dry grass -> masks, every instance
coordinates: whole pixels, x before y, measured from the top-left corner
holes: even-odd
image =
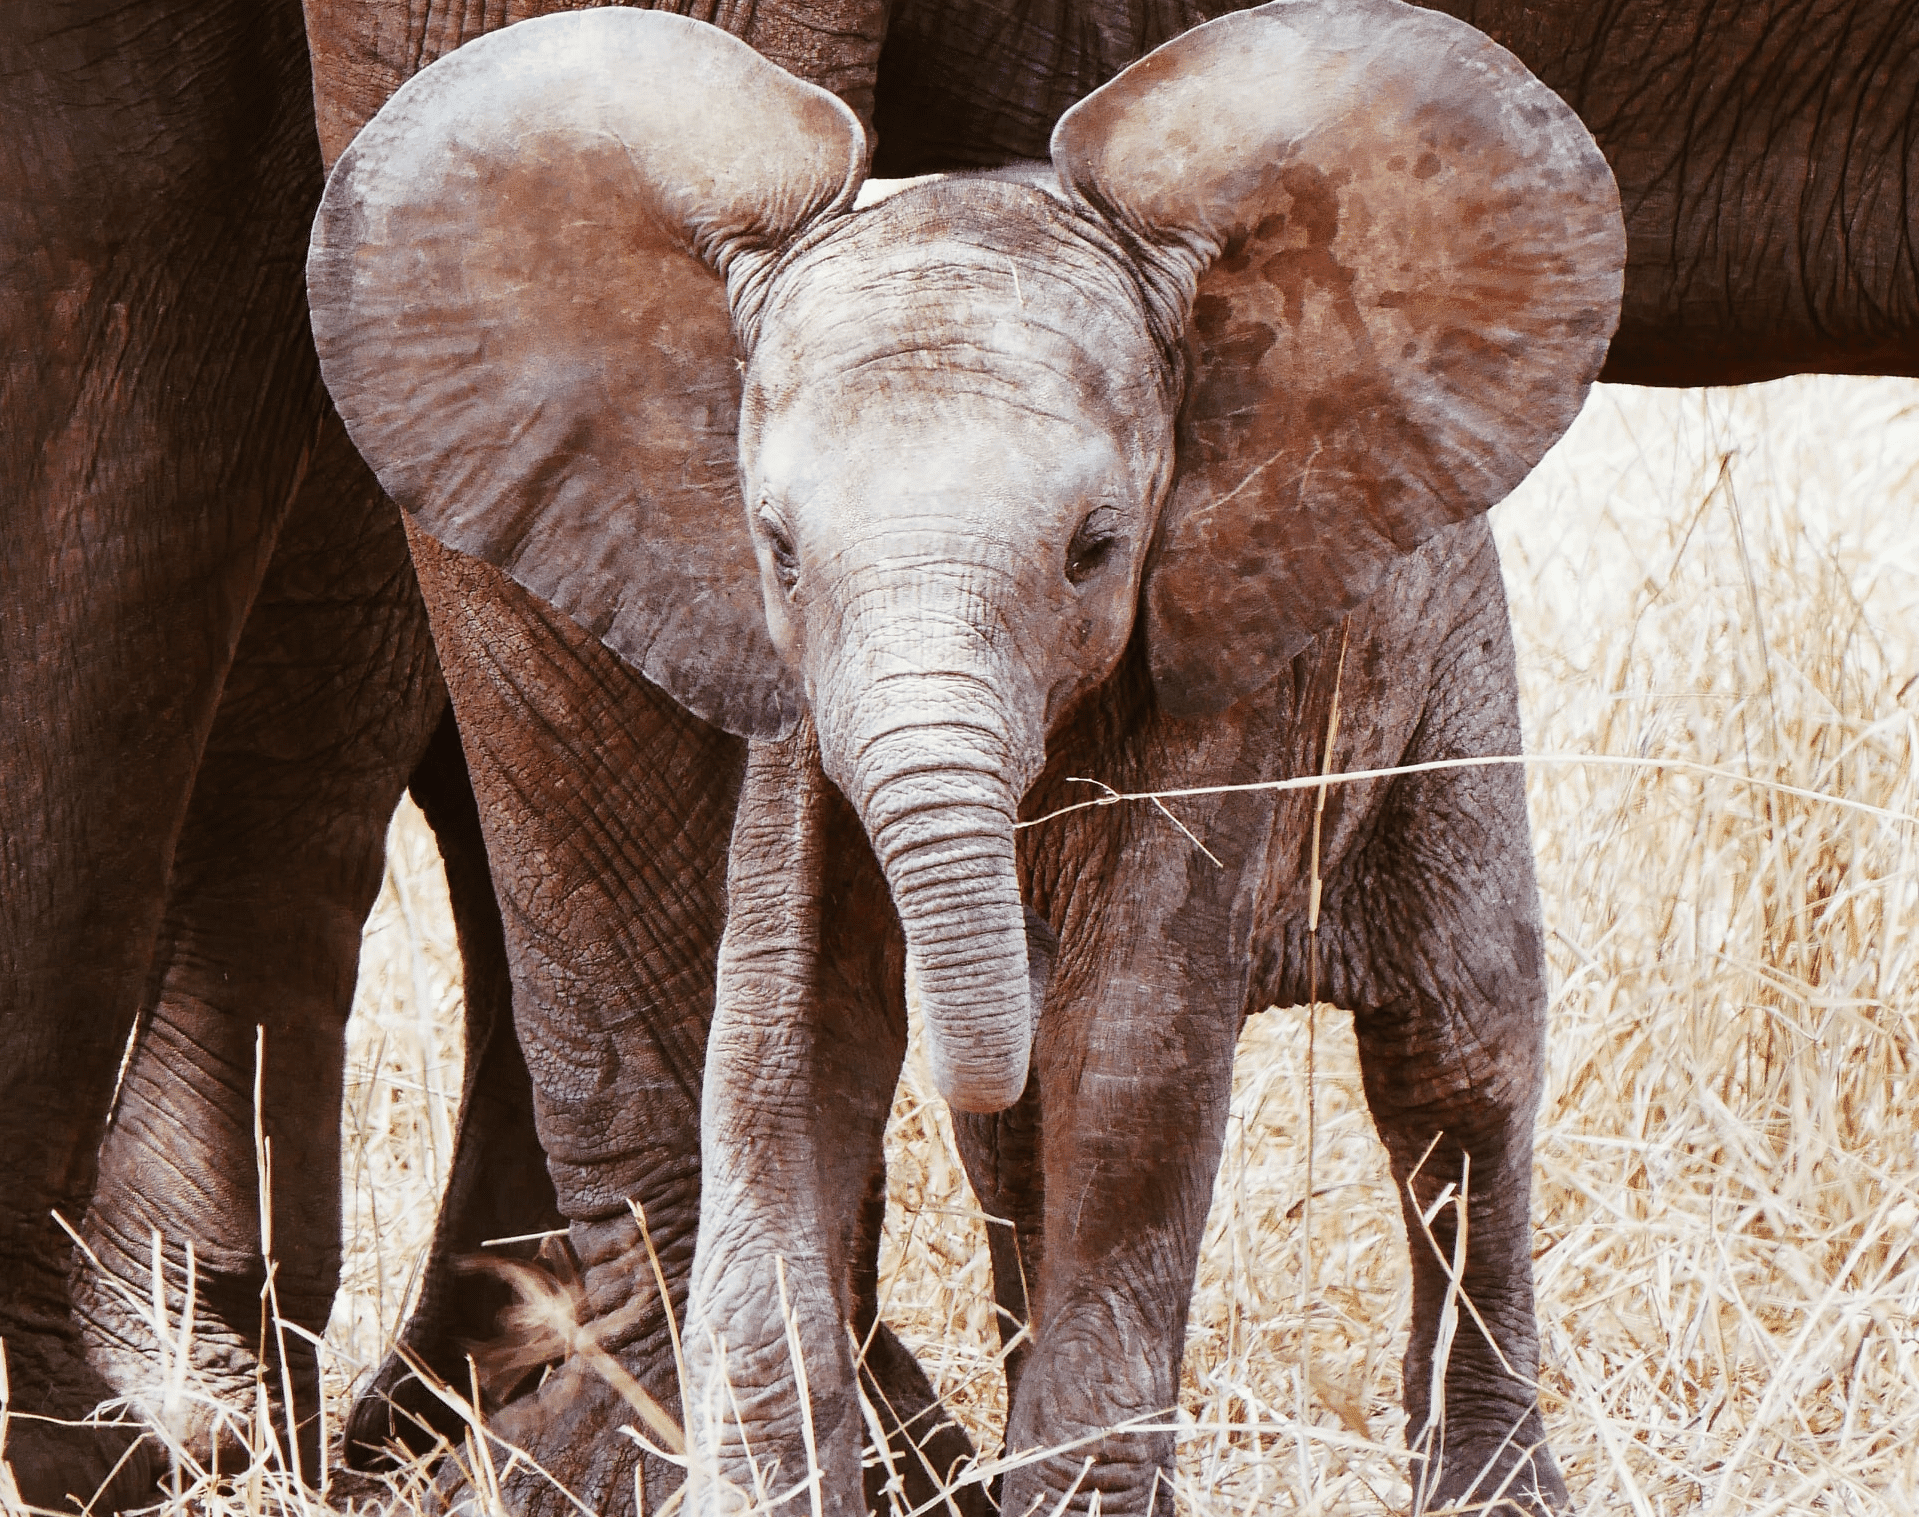
[[[1915,1087],[1915,827],[1769,789],[1672,773],[1593,770],[1535,775],[1531,793],[1554,965],[1553,1072],[1538,1148],[1538,1271],[1546,1333],[1549,1425],[1591,1504],[1655,1512],[1910,1512],[1918,1491],[1914,1314],[1919,1308]],[[1915,803],[1915,507],[1919,507],[1919,389],[1907,384],[1807,380],[1650,406],[1644,396],[1606,397],[1583,426],[1579,458],[1563,453],[1503,534],[1521,634],[1532,747],[1689,758],[1911,816]],[[1579,526],[1597,502],[1599,531]]]
[[[1790,792],[1811,791],[1913,816],[1919,723],[1919,385],[1815,379],[1720,393],[1600,392],[1568,440],[1499,516],[1519,645],[1530,751],[1692,761],[1751,777],[1747,784],[1682,768],[1537,767],[1529,781],[1552,966],[1552,1076],[1537,1147],[1537,1245],[1547,1422],[1573,1491],[1587,1512],[1905,1513],[1919,1505],[1919,1113],[1914,1085],[1919,826]],[[1320,1009],[1313,1122],[1307,1121],[1307,1014],[1271,1012],[1248,1029],[1187,1349],[1178,1498],[1193,1513],[1402,1510],[1408,1498],[1396,1383],[1407,1308],[1405,1256],[1392,1189],[1359,1092],[1348,1019]],[[338,1391],[376,1358],[404,1308],[449,1150],[449,1094],[458,1088],[456,960],[423,826],[403,813],[388,884],[369,927],[347,1108],[349,1276],[329,1334]],[[931,1087],[910,1067],[895,1113],[886,1311],[987,1448],[1004,1413],[983,1240]],[[311,1507],[280,1479],[245,1495],[186,1494],[171,1506]],[[1310,1267],[1301,1284],[1307,1134],[1315,1144]]]
[[[389,834],[386,879],[366,926],[361,971],[350,1025],[342,1135],[343,1223],[347,1238],[342,1285],[327,1334],[342,1388],[378,1367],[411,1305],[432,1236],[439,1198],[451,1159],[463,1059],[459,954],[444,878],[431,832],[412,802],[404,799]]]

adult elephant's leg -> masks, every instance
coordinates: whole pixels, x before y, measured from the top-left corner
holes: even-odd
[[[779,1494],[818,1471],[824,1511],[884,1510],[885,1463],[861,1477],[862,1450],[867,1442],[858,1373],[882,1421],[907,1426],[911,1443],[893,1451],[905,1505],[917,1506],[950,1482],[971,1445],[943,1415],[911,1356],[875,1318],[875,1268],[884,1198],[882,1138],[906,1042],[903,942],[891,898],[857,815],[821,772],[817,742],[809,722],[786,741],[756,744],[749,760],[728,873],[730,910],[720,969],[703,1119],[705,1188],[687,1337],[690,1442],[711,1489],[700,1492],[703,1512],[716,1513]],[[955,1497],[960,1510],[979,1510],[982,1494],[972,1489]]]
[[[1521,772],[1515,766],[1398,778],[1383,800],[1368,842],[1328,883],[1321,925],[1322,997],[1353,1009],[1367,1099],[1401,1191],[1413,1271],[1413,1322],[1404,1386],[1410,1440],[1427,1458],[1413,1469],[1419,1509],[1510,1499],[1507,1511],[1563,1508],[1568,1494],[1545,1443],[1536,1392],[1537,1335],[1531,1265],[1530,1191],[1533,1123],[1544,1080],[1545,989],[1540,924]],[[1520,750],[1508,617],[1488,537],[1476,559],[1455,571],[1485,592],[1447,639],[1434,668],[1428,707],[1404,763]],[[1467,1226],[1456,1322],[1439,1374],[1434,1365],[1460,1230],[1461,1192]],[[1292,961],[1304,963],[1304,945],[1295,941]]]
[[[110,1388],[84,1361],[67,1294],[72,1249],[53,1214],[78,1222],[92,1192],[95,1158],[128,1030],[146,992],[171,858],[230,657],[314,437],[323,402],[305,318],[301,270],[319,174],[297,7],[249,3],[119,5],[75,0],[17,9],[0,28],[0,464],[0,1014],[0,1324],[12,1393],[6,1454],[27,1500],[54,1507],[91,1494],[127,1449],[127,1436],[33,1419],[85,1417]],[[144,1455],[135,1455],[102,1505],[148,1483]]]
[[[500,1439],[520,1446],[593,1510],[631,1511],[638,1480],[653,1511],[680,1482],[677,1468],[646,1456],[618,1427],[645,1422],[602,1370],[607,1355],[670,1415],[678,1416],[679,1392],[666,1315],[652,1285],[652,1265],[628,1198],[642,1203],[676,1316],[682,1315],[699,1211],[699,1099],[724,903],[725,864],[745,745],[690,716],[586,633],[488,566],[452,553],[412,533],[414,555],[457,716],[502,913],[519,1042],[531,1080],[533,1111],[580,1278],[574,1310],[598,1351],[569,1357],[535,1393],[510,1404],[490,1424]],[[513,1509],[530,1514],[578,1510],[522,1461],[507,1483]]]
[[[604,1513],[632,1510],[637,1485],[653,1510],[680,1484],[679,1468],[646,1455],[618,1429],[646,1421],[605,1372],[608,1356],[672,1417],[681,1415],[678,1371],[644,1236],[628,1203],[641,1204],[676,1322],[683,1320],[701,1202],[700,1103],[718,948],[725,917],[726,865],[746,746],[692,717],[571,622],[486,565],[450,552],[413,533],[413,550],[457,714],[503,917],[519,1041],[531,1079],[534,1113],[579,1278],[573,1308],[588,1335],[535,1393],[509,1404],[490,1424],[498,1439],[525,1449],[580,1499]],[[874,1371],[886,1398],[909,1419],[932,1402],[922,1374],[881,1325]],[[522,1461],[508,1480],[510,1501],[523,1513],[569,1513],[578,1510]],[[967,1451],[955,1429],[929,1440],[924,1416],[913,1429],[941,1470]],[[541,1343],[520,1345],[536,1361]]]
[[[432,827],[445,869],[463,966],[465,1061],[461,1110],[434,1240],[417,1299],[397,1346],[355,1402],[346,1427],[345,1457],[358,1468],[378,1468],[395,1440],[415,1454],[429,1452],[440,1434],[457,1445],[462,1427],[457,1413],[420,1381],[411,1365],[422,1364],[443,1382],[465,1385],[465,1353],[497,1334],[499,1312],[513,1297],[499,1278],[470,1266],[484,1243],[564,1227],[535,1127],[530,1079],[513,1026],[510,976],[501,922],[477,811],[456,725],[449,710],[409,782],[409,791]],[[492,1249],[495,1257],[531,1259],[535,1245],[529,1243]]]
[[[98,1263],[76,1267],[73,1298],[94,1360],[141,1411],[201,1458],[215,1437],[233,1445],[248,1431],[263,1352],[269,1389],[280,1401],[282,1349],[295,1401],[299,1469],[316,1477],[318,1368],[308,1335],[323,1332],[338,1282],[340,1255],[340,1103],[345,1024],[355,985],[362,925],[380,884],[386,828],[405,783],[447,705],[399,519],[331,416],[247,623],[204,754],[174,862],[156,964],[157,996],[145,1013],[100,1158],[100,1177],[83,1232]],[[271,1151],[272,1302],[287,1327],[261,1336],[264,1258],[254,1116],[257,1079],[260,1124]],[[188,1292],[188,1249],[196,1304],[188,1376],[169,1366]],[[157,1234],[167,1278],[167,1322],[156,1325],[151,1267]],[[286,1410],[278,1409],[274,1432],[285,1442]]]

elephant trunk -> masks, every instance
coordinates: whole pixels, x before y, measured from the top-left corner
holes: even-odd
[[[1032,768],[1009,714],[980,692],[991,685],[974,675],[913,673],[867,684],[847,705],[828,700],[824,712],[850,711],[850,721],[823,721],[820,734],[826,770],[856,807],[889,885],[905,938],[907,993],[923,1013],[932,1072],[942,1094],[958,1110],[989,1113],[1012,1105],[1025,1086],[1035,1018],[1025,922],[1015,865],[1014,824],[1018,799]]]

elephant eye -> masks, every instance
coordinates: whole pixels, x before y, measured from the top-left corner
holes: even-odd
[[[765,535],[773,558],[776,575],[784,591],[790,595],[797,583],[799,568],[797,553],[791,536],[785,525],[769,505],[762,505],[758,513],[758,522]]]
[[[1120,525],[1118,515],[1111,507],[1103,505],[1092,509],[1080,524],[1068,548],[1066,562],[1066,574],[1069,581],[1076,585],[1083,582],[1100,568],[1120,540]]]

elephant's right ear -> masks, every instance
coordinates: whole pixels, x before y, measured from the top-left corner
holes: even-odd
[[[767,634],[758,570],[738,485],[736,431],[741,384],[727,295],[808,224],[849,204],[864,174],[865,138],[854,114],[830,93],[796,79],[722,31],[667,14],[607,9],[548,16],[484,35],[414,76],[373,119],[335,165],[314,230],[308,272],[313,324],[324,376],[350,434],[389,494],[440,542],[496,565],[574,618],[694,712],[738,734],[769,735],[791,725],[802,696]]]

